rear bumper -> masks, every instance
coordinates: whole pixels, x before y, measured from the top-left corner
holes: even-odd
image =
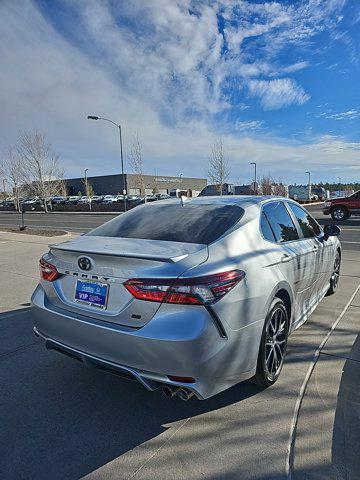
[[[46,341],[48,347],[70,352],[84,360],[130,374],[150,390],[154,390],[164,383],[184,386],[192,390],[199,399],[205,399],[243,380],[250,378],[255,373],[257,350],[253,347],[260,339],[263,322],[257,322],[236,332],[229,332],[228,338],[222,338],[211,317],[205,308],[194,306],[180,309],[176,306],[169,305],[159,310],[150,322],[140,329],[135,330],[116,324],[107,323],[85,316],[72,313],[58,308],[49,303],[41,284],[35,291],[32,298],[34,313],[34,332]],[[171,382],[166,375],[187,376],[195,378],[196,382],[190,384]]]

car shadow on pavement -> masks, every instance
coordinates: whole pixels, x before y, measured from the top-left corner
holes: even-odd
[[[159,435],[181,420],[207,412],[219,409],[260,393],[262,389],[247,382],[238,385],[206,401],[199,401],[193,398],[187,403],[178,398],[168,399],[158,390],[150,393],[137,383],[121,379],[116,376],[88,369],[81,364],[57,352],[46,350],[42,341],[35,338],[32,332],[31,310],[27,309],[0,315],[0,332],[5,340],[0,351],[1,368],[0,375],[2,425],[0,437],[1,450],[0,477],[8,479],[79,478],[91,472],[139,445]]]

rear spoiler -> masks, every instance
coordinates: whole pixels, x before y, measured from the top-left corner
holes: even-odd
[[[50,251],[59,250],[71,252],[81,254],[88,254],[99,255],[114,256],[125,258],[132,258],[148,260],[163,262],[168,263],[176,263],[188,257],[189,254],[171,257],[167,257],[160,255],[134,252],[124,253],[126,252],[121,253],[113,251],[103,251],[87,249],[82,248],[78,250],[64,244],[60,245],[54,244],[53,245],[49,245]]]

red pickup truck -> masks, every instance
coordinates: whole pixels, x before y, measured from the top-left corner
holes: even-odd
[[[330,214],[333,219],[337,221],[347,220],[352,214],[360,214],[360,191],[357,191],[352,195],[348,197],[335,198],[324,202],[323,212],[326,216]]]

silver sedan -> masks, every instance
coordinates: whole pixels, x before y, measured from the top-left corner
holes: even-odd
[[[50,246],[50,251],[40,259],[41,280],[32,297],[35,321],[34,332],[45,341],[47,348],[54,349],[82,361],[88,366],[135,378],[151,391],[160,387],[167,396],[179,395],[185,401],[193,395],[203,400],[249,378],[261,386],[269,386],[277,380],[282,367],[289,334],[305,322],[324,296],[335,292],[338,284],[341,256],[338,226],[321,227],[312,216],[297,203],[283,198],[248,196],[225,196],[221,197],[203,197],[185,200],[171,199],[139,206],[84,235],[67,242]]]

